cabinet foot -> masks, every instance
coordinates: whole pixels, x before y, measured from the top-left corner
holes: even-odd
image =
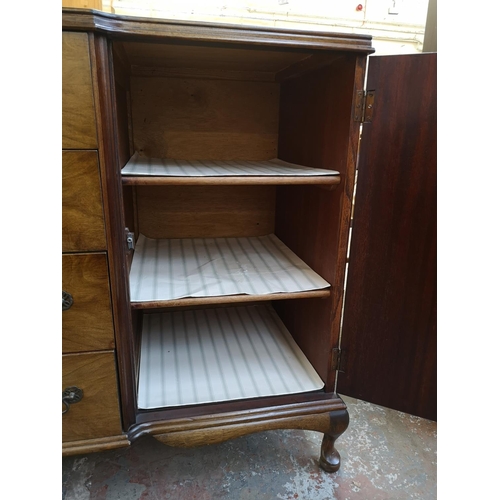
[[[340,455],[334,445],[338,437],[347,429],[349,422],[349,416],[347,410],[331,411],[330,414],[330,430],[324,435],[321,446],[321,452],[319,462],[320,467],[327,472],[335,472],[339,470],[341,461]]]

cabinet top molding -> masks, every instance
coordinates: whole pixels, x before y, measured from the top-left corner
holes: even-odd
[[[211,42],[244,44],[286,48],[309,48],[323,50],[337,50],[370,53],[374,52],[371,35],[281,29],[272,27],[261,27],[201,22],[120,16],[95,10],[66,8],[62,8],[62,26],[63,30],[100,32],[116,38],[125,38],[129,37],[161,41],[171,39],[188,42]]]

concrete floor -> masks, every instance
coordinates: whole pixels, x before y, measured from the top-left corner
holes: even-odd
[[[215,445],[193,449],[170,448],[149,437],[141,438],[127,448],[63,459],[63,500],[161,500],[165,499],[182,500],[275,500],[380,500],[437,499],[436,454],[437,426],[434,422],[344,396],[350,415],[350,426],[336,443],[342,459],[340,472],[329,474],[318,467],[318,459],[322,435],[316,432],[295,430],[263,432]]]

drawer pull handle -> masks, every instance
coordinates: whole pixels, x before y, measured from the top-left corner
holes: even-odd
[[[63,290],[62,293],[62,311],[68,310],[73,304],[73,298],[71,294],[70,293]]]
[[[82,400],[83,396],[83,390],[75,386],[73,386],[65,389],[62,394],[62,402],[65,407],[62,412],[63,415],[68,412],[71,404],[75,404]]]

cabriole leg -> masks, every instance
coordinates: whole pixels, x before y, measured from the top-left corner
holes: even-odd
[[[330,413],[330,430],[324,435],[321,447],[321,453],[319,461],[320,466],[327,472],[335,472],[339,470],[341,461],[339,452],[335,448],[334,444],[338,437],[347,429],[349,422],[349,416],[347,410],[342,410],[338,411],[334,411]]]

